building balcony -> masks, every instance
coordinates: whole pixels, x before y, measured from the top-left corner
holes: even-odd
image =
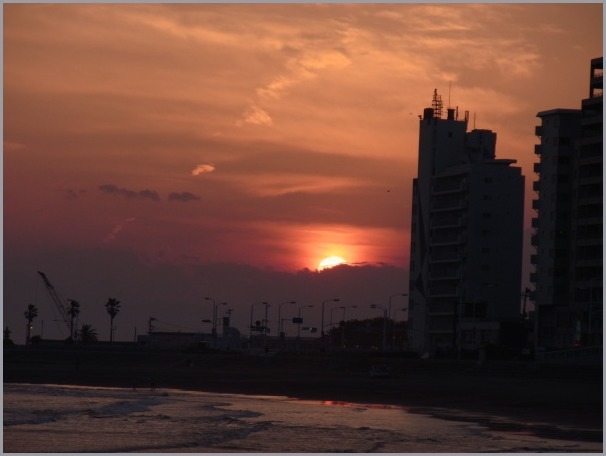
[[[538,264],[538,255],[536,254],[531,254],[530,258],[530,262],[533,266],[534,265]]]
[[[534,181],[532,185],[533,191],[538,192],[540,192],[540,180],[536,180],[538,181]]]
[[[533,171],[538,174],[540,174],[542,171],[542,165],[539,161],[539,163],[534,163],[533,167]]]
[[[535,283],[537,282],[538,274],[537,272],[532,272],[529,274],[529,278],[530,282]]]
[[[541,125],[537,125],[539,126],[535,126],[535,135],[539,137],[541,137],[543,134],[543,126]],[[536,152],[536,145],[535,147],[535,154]]]
[[[457,228],[463,226],[466,222],[465,218],[461,216],[454,215],[450,215],[445,217],[434,217],[430,222],[430,228],[449,228],[447,227]]]
[[[430,254],[429,261],[431,264],[436,263],[447,263],[460,262],[461,258],[459,253],[453,253],[434,253]]]
[[[538,246],[539,241],[539,237],[538,234],[533,234],[530,239],[531,241],[531,245],[535,247]]]
[[[463,237],[459,234],[454,234],[452,235],[441,235],[431,236],[430,240],[429,242],[431,246],[454,245],[459,245],[463,243]]]
[[[533,199],[532,202],[532,208],[536,210],[539,210],[541,205],[539,199]]]
[[[599,268],[601,269],[603,263],[603,259],[577,259],[575,262],[575,266],[578,268]]]
[[[459,211],[466,210],[466,203],[467,203],[466,199],[461,199],[461,200],[449,202],[434,202],[431,207],[431,211],[434,212]]]
[[[578,217],[576,223],[580,226],[598,225],[602,225],[603,221],[602,217],[601,217],[597,215],[592,216],[588,215],[589,216]]]
[[[542,145],[540,144],[535,144],[534,147],[534,153],[539,156],[541,156],[542,152]]]
[[[436,284],[435,286],[431,286],[429,291],[429,295],[431,298],[446,297],[455,297],[455,298],[459,296],[458,287],[456,286],[448,286],[444,285],[444,286]]]
[[[534,228],[538,228],[539,226],[539,218],[537,217],[533,217],[531,220],[531,227]]]
[[[450,271],[447,270],[443,271],[429,272],[429,278],[432,282],[435,281],[456,281],[460,280],[460,274],[458,268]]]
[[[461,180],[462,181],[456,182],[442,182],[438,181],[434,183],[432,190],[432,194],[437,195],[462,192],[466,190],[465,182]]]

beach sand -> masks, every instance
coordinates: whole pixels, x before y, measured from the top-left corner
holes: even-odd
[[[226,393],[286,396],[294,398],[372,404],[389,404],[407,407],[409,411],[430,414],[446,419],[473,421],[492,427],[517,428],[578,439],[601,439],[603,426],[603,387],[601,366],[541,366],[528,362],[490,362],[486,363],[405,359],[395,356],[381,357],[377,354],[261,354],[254,356],[244,353],[184,353],[172,351],[155,351],[132,348],[100,348],[81,346],[56,348],[34,347],[17,347],[4,350],[4,383],[35,383],[157,389],[167,388]],[[368,374],[372,364],[391,364],[394,374],[389,378],[373,378]]]

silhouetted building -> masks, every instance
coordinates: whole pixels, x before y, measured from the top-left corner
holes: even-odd
[[[464,352],[500,342],[501,322],[519,321],[523,230],[524,180],[520,168],[511,166],[516,161],[495,158],[496,132],[475,129],[467,133],[468,112],[459,120],[458,109],[448,108],[446,118],[442,118],[442,101],[436,90],[431,108],[426,108],[420,120],[418,175],[413,181],[409,300],[410,325],[408,331],[411,349],[432,355],[457,356]]]
[[[589,97],[581,101],[581,109],[557,109],[539,112],[536,116],[541,119],[541,125],[536,127],[536,135],[541,138],[541,143],[535,146],[535,152],[541,159],[534,167],[539,179],[532,185],[538,196],[532,203],[539,216],[532,219],[533,234],[530,241],[537,251],[530,259],[535,268],[530,278],[535,287],[533,298],[538,315],[536,346],[546,348],[568,348],[602,343],[602,270],[603,226],[602,222],[603,186],[603,113],[602,109],[603,71],[603,58],[595,58],[590,63]]]

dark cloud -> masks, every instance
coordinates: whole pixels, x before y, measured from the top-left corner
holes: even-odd
[[[159,201],[160,197],[156,191],[147,189],[138,191],[131,190],[123,188],[120,188],[113,184],[105,184],[98,187],[101,191],[105,193],[123,197],[130,199],[138,198],[145,199],[149,199],[155,201]]]
[[[173,201],[188,202],[193,201],[200,200],[200,197],[196,195],[189,192],[184,192],[176,193],[178,192],[173,192],[169,194],[168,199],[169,201]]]
[[[73,200],[77,199],[82,195],[86,193],[86,190],[82,189],[81,190],[67,189],[64,193],[66,198],[69,199]]]

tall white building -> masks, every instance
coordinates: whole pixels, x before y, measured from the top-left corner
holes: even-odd
[[[542,122],[535,131],[541,142],[534,147],[540,161],[534,166],[538,179],[532,184],[537,196],[532,203],[538,215],[532,219],[533,234],[530,241],[537,251],[530,259],[535,268],[530,277],[535,287],[533,295],[537,317],[536,343],[538,347],[557,350],[598,345],[602,345],[603,326],[603,57],[590,60],[589,96],[581,101],[581,109],[554,109],[537,113]]]
[[[468,112],[459,120],[458,110],[448,108],[446,118],[442,117],[442,100],[435,91],[431,108],[426,108],[420,120],[418,174],[413,181],[409,299],[409,341],[411,349],[434,356],[460,356],[492,343],[501,344],[505,322],[519,322],[520,317],[524,190],[524,178],[519,167],[510,166],[516,161],[495,158],[496,134],[489,130],[468,130]]]

